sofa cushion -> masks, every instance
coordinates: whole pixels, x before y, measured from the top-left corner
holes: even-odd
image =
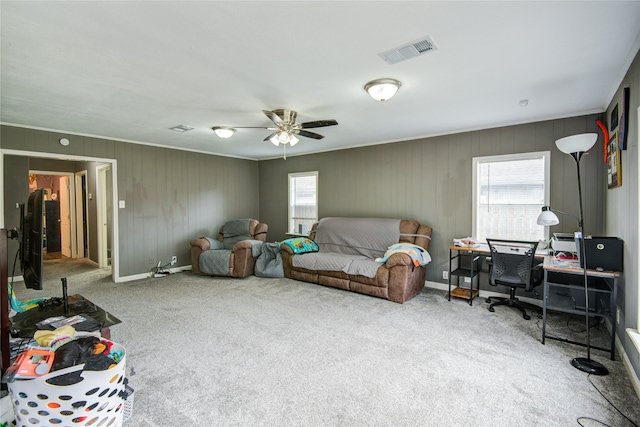
[[[313,253],[300,254],[293,256],[292,263],[294,267],[307,269],[308,270],[319,270],[342,271],[355,259],[365,260],[366,257],[359,255],[350,255],[338,253],[328,253],[317,252]]]
[[[223,230],[223,247],[228,250],[232,249],[235,243],[245,240],[252,239],[250,231],[250,219],[242,219],[238,220],[226,221]]]
[[[327,217],[320,220],[316,229],[315,240],[319,247],[321,252],[339,253],[364,256],[369,259],[373,259],[383,256],[388,247],[398,242],[400,233],[400,219],[372,218],[355,218]]]

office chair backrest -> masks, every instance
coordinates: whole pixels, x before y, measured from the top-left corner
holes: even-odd
[[[491,256],[490,284],[494,286],[501,285],[522,287],[529,292],[533,287],[532,272],[535,260],[535,253],[539,242],[505,240],[491,239],[486,238],[487,242],[490,248]]]

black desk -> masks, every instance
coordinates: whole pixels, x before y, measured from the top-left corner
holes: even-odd
[[[10,329],[13,336],[25,338],[32,338],[35,332],[39,329],[36,324],[41,321],[54,316],[65,316],[64,305],[60,305],[47,307],[43,310],[38,307],[17,314],[10,318]],[[80,315],[86,315],[97,321],[100,326],[95,330],[100,330],[102,336],[106,338],[110,338],[110,326],[121,323],[121,321],[110,313],[78,294],[68,296],[69,306],[69,316]]]
[[[544,287],[543,310],[542,343],[544,344],[546,338],[579,345],[586,347],[586,343],[574,341],[564,338],[551,336],[546,333],[547,310],[552,310],[585,316],[584,278],[584,270],[578,266],[564,266],[554,265],[553,257],[547,256],[544,261]],[[610,358],[614,361],[615,349],[616,315],[617,303],[617,283],[622,273],[617,272],[588,270],[589,316],[610,319],[612,330],[609,349],[592,345],[589,347],[610,352]]]

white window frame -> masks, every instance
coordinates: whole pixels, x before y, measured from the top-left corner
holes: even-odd
[[[509,161],[533,159],[543,157],[545,174],[544,195],[544,205],[550,205],[550,161],[551,155],[550,151],[540,151],[538,152],[518,153],[502,155],[473,157],[472,186],[472,237],[478,237],[477,221],[478,207],[478,167],[479,163]],[[549,237],[549,228],[547,225],[544,229],[544,237],[547,241]],[[498,238],[501,236],[492,236]]]
[[[316,182],[315,195],[315,210],[316,214],[314,218],[306,218],[311,219],[316,223],[318,219],[318,205],[319,183],[319,176],[318,171],[308,171],[310,172],[288,173],[288,207],[287,230],[286,234],[293,235],[299,235],[298,230],[292,230],[294,218],[292,218],[292,180],[303,177],[315,177]]]

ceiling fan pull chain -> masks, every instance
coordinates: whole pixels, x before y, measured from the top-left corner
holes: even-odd
[[[286,144],[282,144],[283,146],[284,156],[283,154],[283,159],[286,160]]]

